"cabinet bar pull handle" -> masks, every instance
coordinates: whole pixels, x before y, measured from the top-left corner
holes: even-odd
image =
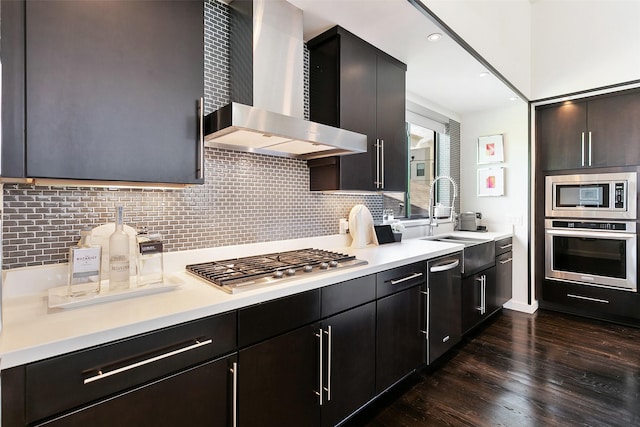
[[[430,272],[438,272],[447,271],[455,268],[459,265],[460,261],[456,259],[454,262],[441,265],[434,266],[430,268]]]
[[[507,258],[509,259],[499,261],[501,265],[502,264],[506,264],[512,262],[512,258]]]
[[[423,276],[423,273],[419,272],[418,272],[402,278],[390,280],[391,285],[395,285],[400,283],[405,282],[409,280]]]
[[[381,139],[381,184],[380,188],[383,189],[385,188],[385,182],[384,184],[385,175],[384,171],[385,165],[385,158],[384,143],[384,139]]]
[[[198,162],[197,179],[204,179],[204,167],[205,163],[204,146],[204,98],[200,96],[199,103],[198,113],[199,117],[199,133]]]
[[[481,313],[483,316],[486,312],[486,275],[483,275],[482,278],[482,309]]]
[[[567,294],[568,297],[572,298],[579,299],[596,302],[609,304],[608,303],[610,302],[607,300],[594,298],[588,297],[572,294]]]
[[[232,394],[233,392],[232,409],[233,413],[232,414],[232,427],[237,427],[237,390],[238,370],[238,366],[237,362],[233,362],[231,370],[233,374],[232,380],[233,382],[233,389]]]
[[[484,276],[480,276],[475,278],[475,281],[479,283],[480,293],[480,297],[479,306],[476,306],[475,309],[478,310],[481,315],[484,314],[483,311],[483,280]]]
[[[375,187],[376,189],[380,188],[380,148],[379,139],[376,139],[375,148],[376,146],[376,176]]]
[[[592,166],[592,133],[590,130],[588,133],[588,165],[591,166]]]
[[[97,375],[84,379],[83,383],[87,384],[121,373],[170,357],[213,343],[212,338],[205,341],[196,341],[196,343],[176,350],[147,359],[106,372],[98,371],[98,375]]]
[[[332,364],[332,327],[328,325],[327,331],[324,332],[327,334],[328,342],[328,346],[327,353],[328,351],[327,370],[327,387],[324,389],[327,393],[327,402],[331,400],[331,386]]]
[[[319,405],[322,406],[323,404],[323,346],[323,332],[324,332],[322,328],[320,328],[318,333],[314,334],[320,339],[319,348],[319,391],[315,393],[319,396]]]
[[[585,166],[585,134],[583,131],[581,134],[581,166]]]
[[[509,248],[513,246],[512,243],[502,246],[500,246],[500,249],[504,249]]]

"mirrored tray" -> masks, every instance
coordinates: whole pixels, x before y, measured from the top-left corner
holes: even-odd
[[[134,286],[126,290],[110,291],[108,287],[108,280],[102,283],[100,293],[96,295],[80,296],[71,296],[67,295],[68,288],[67,285],[48,289],[48,308],[60,308],[64,309],[80,307],[108,302],[168,291],[172,290],[185,283],[175,276],[166,276],[163,282]]]

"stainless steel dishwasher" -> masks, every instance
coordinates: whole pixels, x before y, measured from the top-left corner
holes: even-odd
[[[424,332],[427,338],[427,363],[430,364],[445,353],[461,340],[461,281],[462,251],[430,260],[427,264],[427,281],[425,293],[426,299],[426,323]]]

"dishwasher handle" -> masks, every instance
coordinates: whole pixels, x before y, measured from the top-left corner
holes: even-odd
[[[433,273],[447,271],[451,270],[459,266],[460,262],[458,258],[455,261],[448,263],[440,265],[433,266],[430,268],[430,272]]]

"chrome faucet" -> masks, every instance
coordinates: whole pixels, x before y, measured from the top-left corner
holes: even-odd
[[[451,205],[450,210],[449,218],[452,223],[454,220],[454,213],[455,199],[457,195],[457,185],[453,179],[449,176],[443,175],[435,178],[431,184],[430,188],[429,201],[429,236],[433,236],[434,228],[438,226],[438,224],[435,218],[434,200],[435,192],[435,186],[437,182],[441,179],[446,179],[452,184],[453,188],[453,196]]]

